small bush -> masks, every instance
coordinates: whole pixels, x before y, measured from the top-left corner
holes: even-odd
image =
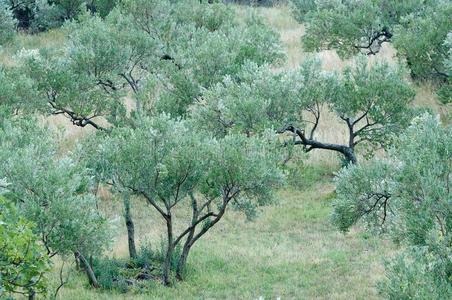
[[[162,241],[160,245],[160,249],[156,251],[151,248],[149,244],[143,246],[140,250],[137,258],[132,260],[111,258],[98,258],[93,260],[93,269],[100,285],[102,289],[113,290],[123,293],[133,290],[137,292],[141,292],[153,286],[155,281],[159,281],[162,275],[162,265],[164,261],[166,250],[166,244]],[[180,247],[177,247],[174,252],[173,262],[170,269],[175,272],[181,251]]]
[[[126,293],[128,289],[124,279],[121,275],[121,270],[125,268],[126,264],[125,262],[117,259],[107,258],[101,258],[93,260],[93,268],[96,276],[100,285],[103,289],[112,290],[118,290]]]

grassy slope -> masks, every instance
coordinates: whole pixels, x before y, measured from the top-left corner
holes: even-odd
[[[333,193],[331,177],[325,174],[330,173],[332,169],[308,168],[297,190],[289,189],[278,193],[279,204],[264,208],[255,222],[248,222],[240,214],[230,211],[217,227],[196,245],[189,259],[188,281],[178,284],[173,288],[166,288],[157,283],[148,294],[134,294],[98,293],[87,289],[84,277],[72,278],[71,283],[61,291],[61,299],[238,299],[257,299],[262,296],[266,299],[334,299],[377,299],[375,284],[382,275],[381,259],[392,251],[390,243],[369,237],[365,233],[354,231],[346,235],[337,232],[329,223]],[[151,209],[139,202],[135,202],[135,214],[139,239],[155,241],[162,224],[158,221],[158,216],[151,213]],[[124,231],[115,248],[115,256],[126,256],[126,239]],[[110,199],[108,204],[113,204]]]
[[[70,281],[60,292],[59,299],[223,299],[257,299],[262,296],[266,299],[354,299],[370,299],[377,298],[375,283],[383,276],[382,259],[391,253],[393,248],[390,243],[369,237],[364,233],[356,230],[346,235],[339,234],[329,223],[333,190],[331,174],[336,166],[336,155],[326,152],[317,152],[312,155],[309,168],[303,170],[296,189],[288,188],[278,194],[279,201],[277,205],[264,208],[256,221],[247,223],[241,215],[231,212],[208,234],[194,248],[189,259],[188,280],[171,288],[166,288],[156,283],[150,294],[122,294],[92,291],[88,288],[84,277],[74,272],[73,267],[65,268],[70,275]],[[287,69],[295,67],[308,55],[301,50],[300,37],[305,29],[292,19],[287,7],[258,9],[258,13],[264,16],[271,26],[279,31],[288,53]],[[163,225],[149,207],[137,200],[133,203],[139,243],[150,240],[157,246]],[[0,63],[13,64],[11,57],[16,51],[25,48],[29,49],[60,44],[64,38],[61,32],[54,31],[35,37],[19,36],[14,46],[0,51]],[[112,256],[123,257],[127,255],[126,233],[121,218],[121,204],[106,193],[101,205],[106,213],[117,221],[119,237],[113,246]],[[320,137],[339,142],[345,137],[332,117],[327,117],[328,122],[320,128]],[[319,54],[325,69],[339,70],[349,62],[342,62],[333,51],[325,51]],[[416,103],[437,109],[435,98],[428,87],[420,87]],[[68,148],[74,139],[83,135],[82,130],[68,125]],[[377,58],[393,59],[394,51],[388,46]],[[50,119],[53,124],[64,125],[69,124],[63,119]],[[52,277],[56,285],[57,269]],[[238,9],[239,14],[247,13],[242,9]]]

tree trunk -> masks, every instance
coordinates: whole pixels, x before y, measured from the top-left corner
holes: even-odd
[[[76,254],[84,268],[88,278],[90,285],[95,288],[99,288],[99,285],[96,277],[93,270],[90,265],[88,261],[86,259],[81,253],[77,251]]]
[[[34,290],[32,288],[29,292],[28,297],[29,300],[35,300],[36,296],[36,294]]]
[[[305,147],[305,151],[308,152],[317,149],[332,150],[341,153],[345,157],[347,161],[353,164],[357,164],[357,159],[354,151],[354,147],[352,146],[320,142],[316,140],[309,138],[305,137],[304,131],[294,127],[294,126],[290,125],[281,130],[278,131],[278,133],[282,133],[288,131],[293,133],[299,136],[300,140],[295,142],[295,144],[302,145]],[[349,144],[353,142],[354,136],[350,140]]]
[[[183,280],[183,272],[184,272],[189,252],[193,244],[193,238],[195,233],[196,227],[194,226],[193,228],[189,233],[183,248],[183,250],[179,259],[176,271],[176,278],[179,280]],[[195,221],[196,223],[197,212],[195,212],[196,216],[194,217],[192,223],[192,227],[194,224]]]
[[[170,279],[170,272],[171,266],[174,247],[173,244],[172,220],[170,214],[169,213],[166,220],[167,224],[167,250],[164,263],[163,270],[163,279],[164,285],[168,286],[171,284]]]
[[[123,196],[124,212],[124,216],[127,230],[129,255],[131,259],[135,259],[137,258],[137,254],[135,240],[135,235],[134,224],[130,210],[130,197],[128,194],[124,194]]]
[[[346,159],[348,163],[355,164],[358,162],[356,156],[354,152],[354,149],[349,147],[345,147],[342,153]]]
[[[185,244],[181,255],[179,259],[176,271],[176,278],[179,280],[183,280],[183,273],[185,269],[186,264],[190,249],[191,249],[191,239],[193,236],[192,234],[191,237],[188,238]]]
[[[179,280],[183,280],[183,274],[186,264],[190,249],[193,244],[193,239],[196,229],[196,225],[198,221],[198,216],[199,214],[197,202],[195,197],[192,192],[191,194],[190,192],[190,197],[192,201],[191,206],[192,204],[192,216],[191,227],[192,227],[188,233],[181,255],[179,258],[178,264],[176,270],[176,278]]]
[[[76,253],[74,253],[74,257],[76,266],[76,270],[79,271],[80,271],[80,261]]]

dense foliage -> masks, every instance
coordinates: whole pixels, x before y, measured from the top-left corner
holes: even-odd
[[[250,216],[254,215],[256,206],[266,204],[270,200],[273,187],[281,183],[282,175],[277,166],[280,158],[275,150],[275,141],[262,137],[248,138],[242,135],[232,135],[219,139],[210,138],[206,133],[193,131],[187,122],[171,120],[168,116],[162,115],[149,120],[144,119],[133,129],[126,128],[115,130],[105,138],[99,147],[96,158],[103,177],[111,180],[116,188],[141,196],[161,215],[167,226],[165,259],[163,269],[163,282],[170,285],[170,268],[175,258],[177,265],[177,277],[181,280],[189,252],[195,242],[220,220],[230,205],[243,210]],[[178,206],[191,211],[192,218],[188,222],[189,226],[176,236],[174,224],[182,222],[173,213]],[[173,251],[183,242],[183,248],[178,257],[174,258]]]
[[[0,129],[0,158],[2,165],[0,172],[0,177],[5,178],[10,184],[8,188],[8,197],[16,202],[21,215],[34,223],[33,231],[40,239],[49,257],[57,255],[64,257],[75,254],[87,256],[92,255],[100,255],[109,241],[108,226],[105,220],[96,209],[96,199],[90,191],[90,178],[86,170],[68,157],[61,156],[55,143],[55,138],[49,130],[37,127],[33,122],[12,122],[5,121]]]
[[[33,32],[45,31],[46,30],[62,26],[64,22],[76,18],[83,10],[88,9],[92,12],[104,17],[114,8],[117,3],[117,0],[31,0],[2,0],[3,5],[5,5],[7,9],[12,11],[14,17],[18,24],[19,28]]]
[[[38,242],[39,238],[33,231],[34,225],[19,214],[13,203],[0,196],[0,295],[1,299],[11,293],[16,293],[33,296],[37,293],[45,293],[46,289],[47,279],[43,276],[49,268],[48,258],[44,251],[44,247]]]
[[[308,51],[317,51],[327,49],[336,49],[340,57],[348,57],[363,52],[370,55],[378,53],[384,42],[392,42],[399,55],[405,59],[410,68],[412,77],[418,80],[431,80],[443,87],[443,94],[446,88],[450,92],[450,76],[445,61],[451,45],[445,43],[448,33],[452,30],[450,24],[450,16],[452,12],[452,5],[450,1],[438,0],[413,0],[407,1],[373,0],[358,1],[350,0],[319,0],[292,0],[295,17],[301,22],[305,22],[307,29],[303,41],[304,48]],[[447,102],[451,100],[449,95],[443,101]]]
[[[13,37],[15,33],[16,25],[16,23],[13,17],[11,10],[7,7],[5,2],[3,1],[4,0],[0,1],[0,47],[10,41]]]
[[[136,113],[162,111],[176,115],[185,115],[188,106],[201,96],[203,90],[222,80],[223,76],[229,75],[235,77],[246,61],[252,61],[258,64],[273,63],[283,58],[277,35],[253,16],[247,19],[245,26],[234,20],[232,10],[221,4],[203,5],[196,1],[190,1],[177,4],[167,1],[124,1],[122,5],[108,16],[105,21],[98,17],[86,14],[80,17],[80,21],[68,25],[68,45],[61,52],[43,51],[36,53],[22,53],[22,71],[33,81],[31,89],[37,95],[25,100],[38,109],[68,116],[75,125],[101,127],[94,119],[99,116],[105,116],[112,125],[123,123],[126,111],[125,103],[120,98],[131,90]]]
[[[280,129],[281,132],[292,132],[298,137],[293,143],[302,145],[307,152],[316,149],[325,149],[339,152],[349,161],[356,162],[355,147],[362,144],[370,150],[390,144],[392,134],[400,131],[407,125],[412,115],[409,105],[415,94],[404,78],[403,70],[391,67],[386,64],[379,64],[369,67],[365,59],[357,60],[355,66],[344,70],[342,74],[323,72],[319,62],[308,60],[295,71],[276,73],[265,67],[259,67],[250,63],[239,75],[240,81],[236,82],[228,78],[208,91],[204,96],[193,108],[194,117],[200,127],[221,136],[228,132],[242,132],[250,135],[268,128]],[[348,133],[348,140],[341,144],[335,144],[319,140],[316,135],[326,109],[331,109],[343,123]]]
[[[381,285],[382,291],[388,298],[433,299],[442,299],[452,295],[451,277],[452,273],[452,246],[451,242],[452,218],[451,202],[452,138],[451,126],[443,128],[438,120],[428,114],[415,119],[405,133],[400,136],[395,146],[389,153],[389,157],[384,159],[375,159],[368,164],[346,168],[339,172],[337,182],[337,198],[334,204],[333,222],[342,230],[346,231],[357,222],[364,219],[371,229],[385,232],[404,245],[405,249],[387,265],[387,279]]]

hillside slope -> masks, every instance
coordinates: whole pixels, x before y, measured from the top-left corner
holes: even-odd
[[[215,229],[196,245],[189,259],[188,270],[190,274],[187,281],[168,289],[154,282],[149,294],[123,294],[92,291],[88,288],[84,278],[73,271],[74,265],[66,268],[65,273],[69,274],[70,281],[60,292],[59,299],[257,299],[328,299],[379,299],[375,283],[384,276],[382,264],[383,258],[391,255],[394,249],[392,242],[372,237],[358,228],[345,235],[338,232],[330,223],[331,201],[334,196],[332,175],[338,168],[337,155],[320,151],[312,154],[308,163],[296,166],[297,170],[293,186],[279,192],[277,204],[263,208],[255,221],[246,221],[243,216],[230,211]],[[294,68],[309,55],[302,51],[300,39],[305,29],[292,19],[288,7],[254,9],[272,26],[279,31],[286,48],[288,57],[286,68]],[[161,229],[164,225],[150,207],[136,199],[133,208],[139,245],[144,246],[151,241],[153,247],[158,247]],[[127,257],[127,238],[122,218],[121,203],[104,191],[100,205],[103,211],[112,218],[121,236],[114,242],[112,257]],[[20,35],[14,48],[5,49],[0,52],[0,62],[11,65],[14,53],[22,48],[31,49],[47,45],[60,43],[64,38],[61,32],[53,31],[37,36]],[[345,137],[345,128],[341,128],[332,116],[327,116],[328,122],[319,127],[319,137],[340,143]],[[74,127],[62,117],[47,119],[51,124],[66,127],[66,147],[70,149],[76,139],[82,137],[87,130]],[[428,86],[419,86],[416,104],[429,107],[444,115],[446,111],[437,104],[437,100]],[[326,70],[339,70],[349,63],[343,61],[331,50],[318,54]],[[385,59],[396,62],[395,51],[388,46],[372,60]],[[236,12],[241,15],[248,13],[247,9],[240,7]],[[56,261],[54,278],[58,278],[57,266],[61,263]]]

